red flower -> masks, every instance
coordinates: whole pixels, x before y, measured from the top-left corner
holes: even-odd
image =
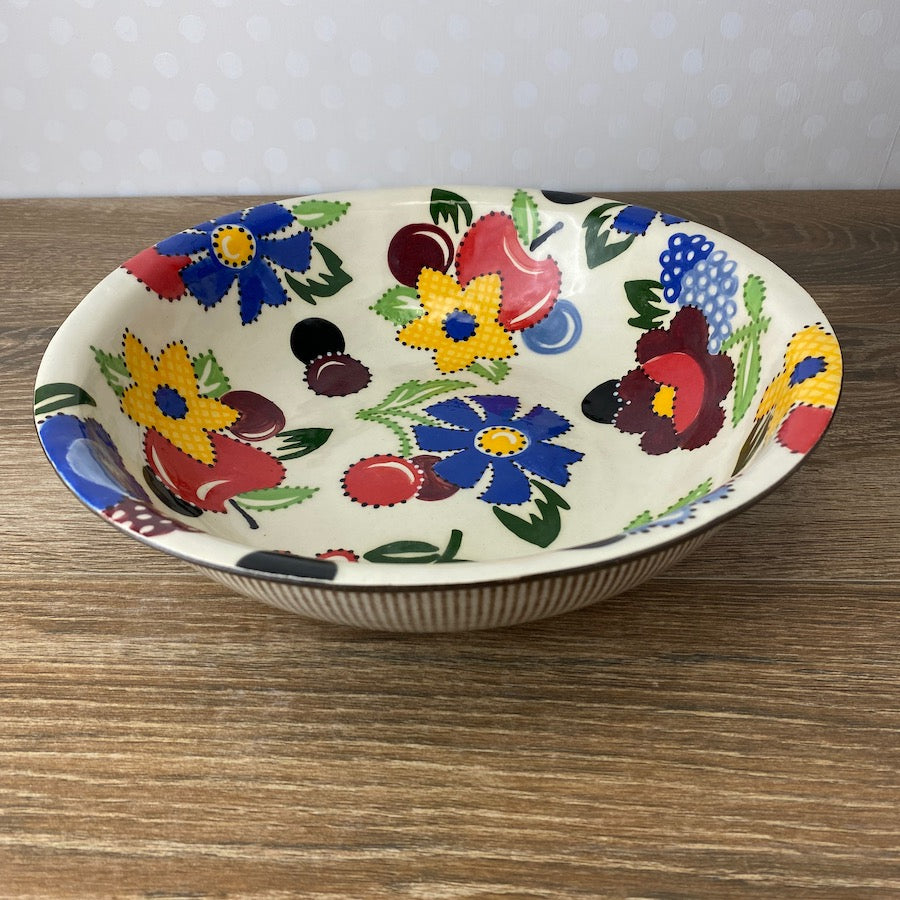
[[[122,264],[123,268],[164,299],[177,300],[185,294],[186,287],[180,273],[191,261],[190,256],[184,255],[165,256],[159,253],[154,245],[142,251]]]
[[[145,435],[144,450],[150,467],[174,495],[200,509],[217,512],[226,512],[225,502],[243,492],[278,486],[285,476],[285,468],[276,458],[262,450],[216,432],[208,433],[215,452],[215,463],[208,465],[184,453],[154,429],[150,427]]]
[[[654,329],[643,335],[636,345],[636,355],[639,367],[625,374],[616,390],[623,404],[613,422],[620,431],[642,435],[641,448],[647,453],[657,455],[679,448],[689,450],[704,446],[716,436],[724,421],[724,411],[721,405],[733,385],[734,365],[725,353],[708,353],[708,324],[702,312],[695,307],[685,306],[674,317],[668,329]]]

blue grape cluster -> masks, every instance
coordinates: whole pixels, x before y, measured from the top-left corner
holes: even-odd
[[[701,234],[690,235],[679,233],[670,236],[667,249],[660,255],[661,272],[660,281],[663,286],[664,299],[680,306],[693,305],[703,312],[709,325],[710,333],[708,348],[711,353],[718,353],[722,344],[732,333],[732,324],[738,308],[735,298],[739,284],[736,273],[737,263],[722,250],[716,250],[713,242]]]

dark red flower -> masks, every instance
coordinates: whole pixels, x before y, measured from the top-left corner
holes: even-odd
[[[216,432],[209,432],[215,454],[215,463],[208,465],[184,453],[154,429],[150,428],[145,435],[144,450],[148,463],[159,478],[174,495],[200,509],[217,512],[226,512],[226,501],[244,492],[278,486],[285,476],[285,468],[279,460],[262,450]]]
[[[689,450],[704,446],[716,436],[725,420],[722,405],[732,386],[735,371],[731,359],[724,353],[712,354],[708,352],[708,323],[702,312],[695,307],[685,306],[675,315],[668,329],[654,329],[643,335],[637,343],[636,355],[639,366],[625,375],[618,386],[618,395],[623,404],[613,422],[620,431],[642,435],[641,448],[649,454],[659,455],[677,448]]]

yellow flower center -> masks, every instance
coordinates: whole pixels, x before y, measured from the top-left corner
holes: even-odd
[[[661,385],[659,389],[656,393],[652,401],[652,408],[655,413],[660,416],[670,418],[674,417],[674,412],[675,388],[669,385]]]
[[[246,267],[253,259],[256,252],[256,242],[252,233],[245,226],[234,224],[228,224],[217,227],[212,233],[211,238],[213,251],[218,260],[224,265],[236,269]]]
[[[477,434],[475,443],[479,450],[489,455],[500,457],[515,455],[522,452],[528,445],[528,437],[520,431],[511,427],[496,426],[483,429]]]

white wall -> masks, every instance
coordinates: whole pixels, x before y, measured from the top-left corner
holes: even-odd
[[[448,3],[425,0],[255,0],[6,0],[0,8],[0,196],[262,192],[286,196],[317,190],[439,182],[517,184],[600,190],[679,188],[900,187],[900,0],[454,0]]]

